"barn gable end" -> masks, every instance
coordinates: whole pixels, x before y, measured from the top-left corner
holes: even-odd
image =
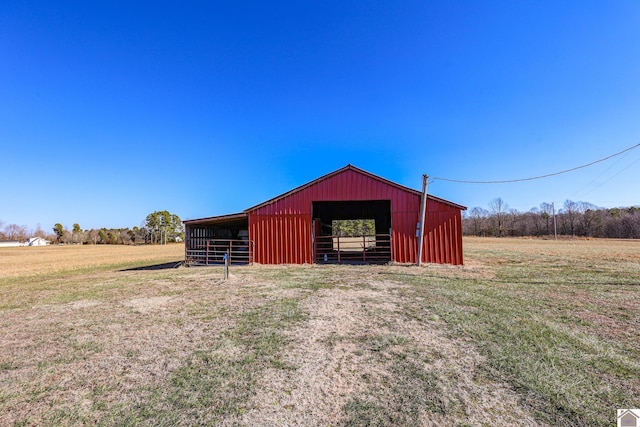
[[[393,261],[403,263],[415,263],[417,259],[417,244],[416,230],[420,207],[420,192],[397,184],[349,165],[289,192],[247,210],[249,217],[249,233],[255,244],[255,261],[268,264],[291,263],[313,263],[312,217],[313,202],[390,200],[391,209],[391,249]],[[423,261],[441,263],[462,264],[461,211],[465,207],[429,195],[427,209],[427,231]]]
[[[314,258],[314,251],[318,251],[316,236],[320,231],[319,217],[344,219],[349,218],[376,217],[377,246],[387,248],[389,260],[401,263],[416,263],[418,239],[416,233],[420,207],[421,192],[403,186],[352,166],[348,165],[340,169],[246,210],[242,213],[248,218],[248,236],[253,245],[253,260],[258,263],[271,264],[297,264],[317,262],[319,258]],[[429,195],[427,206],[427,224],[423,252],[423,262],[463,264],[462,249],[461,212],[466,207]],[[204,220],[185,221],[188,242],[190,225],[196,226]]]

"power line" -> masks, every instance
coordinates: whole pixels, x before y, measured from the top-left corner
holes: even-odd
[[[484,181],[461,180],[445,178],[434,177],[431,182],[438,180],[457,183],[478,184],[492,184],[511,183],[541,179],[571,172],[591,166],[630,151],[640,146],[640,142],[638,144],[616,153],[592,162],[590,163],[561,171],[543,175],[525,178],[506,180]]]
[[[571,197],[575,196],[575,195],[580,193],[588,187],[595,183],[595,182],[606,174],[629,155],[629,151],[619,158],[611,165],[604,171],[601,174],[594,178],[588,183],[571,195]],[[593,188],[584,194],[587,194],[597,188],[598,188],[603,184],[601,184]],[[614,175],[615,176],[618,174]]]
[[[640,157],[634,161],[606,180],[599,185],[587,192],[583,194],[583,196],[589,194],[595,190],[601,187],[626,170],[640,161]]]

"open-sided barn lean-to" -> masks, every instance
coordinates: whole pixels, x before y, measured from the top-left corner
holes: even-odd
[[[232,262],[253,262],[265,264],[343,263],[382,263],[386,262],[417,263],[418,245],[417,228],[420,212],[421,192],[398,184],[352,166],[348,165],[344,167],[240,213],[185,221],[185,252],[187,260],[207,264],[219,262],[228,250]],[[463,265],[461,213],[467,207],[429,195],[427,199],[425,231],[422,262]],[[334,234],[332,225],[341,220],[368,220],[376,229],[363,236],[347,237]]]

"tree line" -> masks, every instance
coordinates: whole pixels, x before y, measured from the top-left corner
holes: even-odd
[[[526,212],[521,212],[511,208],[499,197],[490,201],[487,209],[480,207],[475,207],[465,212],[462,221],[464,235],[499,237],[514,236],[551,236],[557,231],[557,235],[570,236],[613,238],[624,238],[635,239],[640,238],[640,207],[636,206],[621,208],[601,208],[587,202],[566,200],[562,206],[556,207],[550,203],[542,203],[539,207],[535,207]]]
[[[34,230],[27,227],[15,224],[6,225],[0,220],[0,240],[7,240],[23,242],[33,237],[41,237],[52,243],[67,244],[120,244],[124,245],[137,244],[152,244],[159,243],[180,242],[184,240],[184,227],[179,216],[165,210],[151,213],[147,216],[140,227],[84,229],[76,222],[69,229],[60,223],[56,223],[49,231],[44,230],[39,223]]]
[[[352,219],[348,220],[332,220],[332,233],[334,236],[347,237],[373,236],[376,234],[375,223],[375,219]]]

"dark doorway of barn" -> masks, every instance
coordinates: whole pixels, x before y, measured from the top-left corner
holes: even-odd
[[[253,242],[249,240],[248,227],[248,220],[245,214],[216,217],[197,222],[186,222],[185,236],[186,240],[186,247],[185,259],[189,264],[198,265],[218,265],[223,264],[226,256],[231,264],[249,264],[253,262]]]
[[[313,202],[313,235],[314,262],[319,264],[332,263],[340,263],[361,264],[368,263],[383,264],[391,261],[391,204],[389,200],[375,200],[371,201],[359,201]]]

